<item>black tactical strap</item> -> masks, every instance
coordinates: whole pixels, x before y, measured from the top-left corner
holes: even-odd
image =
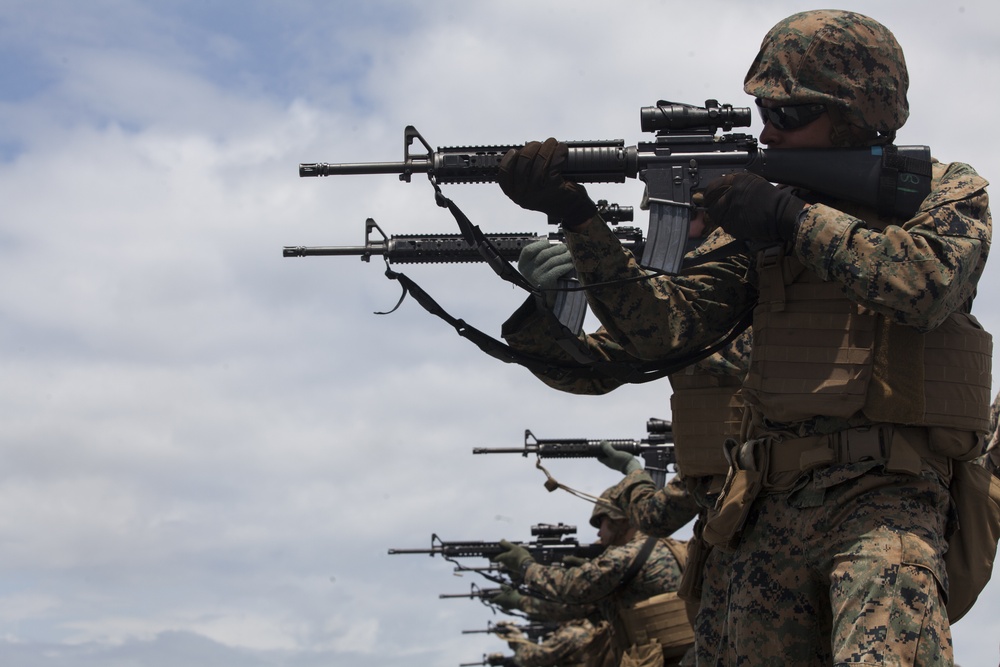
[[[659,538],[650,535],[641,549],[629,566],[619,583],[618,589],[621,589],[635,578],[648,559]]]
[[[388,314],[396,310],[409,293],[424,309],[449,323],[459,335],[471,341],[485,353],[506,363],[516,363],[537,374],[561,380],[590,380],[600,378],[614,378],[623,383],[639,384],[662,378],[690,365],[712,354],[726,346],[749,326],[752,318],[752,308],[731,331],[718,342],[698,352],[663,361],[610,362],[594,359],[583,362],[569,362],[528,354],[517,350],[468,324],[463,320],[452,316],[421,288],[404,274],[392,270],[386,261],[386,277],[399,282],[403,291],[399,300],[392,310],[375,314]],[[581,345],[577,358],[585,353]]]
[[[932,162],[899,154],[898,148],[894,145],[888,144],[883,147],[881,172],[879,178],[879,187],[877,199],[877,209],[880,216],[885,217],[893,217],[896,212],[896,201],[899,184],[900,173],[917,175],[932,178]]]
[[[482,231],[478,226],[473,224],[460,208],[451,200],[445,196],[437,182],[431,176],[430,180],[435,192],[435,198],[438,205],[449,210],[457,222],[459,229],[467,243],[476,248],[485,261],[499,277],[533,294],[540,295],[540,291],[532,285],[508,262],[503,258],[501,253],[494,244]]]

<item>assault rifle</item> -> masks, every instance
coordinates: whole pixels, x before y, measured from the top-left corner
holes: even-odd
[[[470,592],[458,594],[439,594],[439,599],[456,599],[458,598],[487,600],[493,595],[500,593],[502,589],[498,587],[490,588],[480,588],[474,582],[470,586]]]
[[[519,453],[526,457],[531,453],[540,458],[601,458],[601,443],[607,441],[617,450],[643,457],[645,463],[644,468],[649,473],[658,489],[665,485],[668,466],[676,463],[673,447],[672,424],[667,420],[651,418],[647,421],[648,437],[640,440],[626,439],[538,439],[528,428],[524,431],[524,448],[473,448],[473,454],[509,453]]]
[[[485,262],[483,254],[461,234],[441,234],[387,235],[371,217],[365,221],[365,244],[361,246],[284,246],[283,257],[331,256],[358,256],[367,263],[373,255],[383,256],[387,264],[446,263]],[[581,330],[587,307],[586,298],[583,292],[566,290],[577,283],[572,275],[560,281],[552,309],[561,323],[574,332]],[[493,234],[485,235],[504,261],[515,262],[526,245],[545,238],[552,242],[563,242],[565,235],[560,231],[545,235],[529,233]],[[615,227],[615,233],[624,246],[636,254],[641,254],[645,244],[641,228],[632,226]],[[632,207],[622,207],[600,199],[598,209],[604,219],[612,224],[633,219]],[[371,238],[374,230],[382,239]]]
[[[531,641],[537,642],[550,634],[558,628],[560,624],[553,622],[537,622],[520,624],[504,621],[496,623],[488,622],[486,629],[472,630],[463,630],[461,634],[480,634],[487,633],[502,636],[513,630],[520,632]]]
[[[516,667],[515,656],[509,656],[498,653],[492,653],[488,654],[484,654],[482,662],[460,663],[459,667],[472,667],[479,666],[502,667]]]
[[[393,263],[464,263],[485,261],[477,249],[460,234],[420,234],[387,236],[373,219],[367,218],[365,225],[365,244],[361,246],[284,246],[283,257],[332,256],[360,256],[362,261],[368,262],[375,255],[384,256],[387,261]],[[543,235],[535,233],[485,234],[497,247],[505,261],[516,261],[526,245],[545,238],[554,242],[563,242],[564,234],[560,231]],[[633,207],[622,207],[600,199],[597,210],[608,223],[616,225],[620,222],[633,220]],[[616,233],[625,246],[640,254],[644,246],[642,230],[636,227],[615,228]],[[382,240],[372,239],[372,230],[377,230]]]
[[[569,153],[563,172],[567,179],[581,183],[622,182],[631,177],[645,182],[650,214],[647,242],[640,261],[647,267],[674,274],[680,266],[687,238],[694,195],[719,176],[742,171],[755,173],[772,182],[801,187],[820,194],[876,208],[881,214],[910,219],[929,192],[931,179],[930,152],[928,146],[879,146],[851,149],[761,149],[753,135],[728,132],[734,128],[750,126],[751,113],[748,107],[735,107],[710,99],[702,107],[665,101],[640,109],[640,130],[655,133],[655,141],[626,146],[624,140],[568,141]],[[495,182],[503,154],[519,145],[432,148],[412,125],[405,128],[403,162],[343,163],[300,163],[299,176],[308,177],[360,174],[398,174],[401,181],[409,182],[414,173],[426,173],[440,196],[438,184]],[[414,141],[419,141],[425,152],[411,152]]]
[[[531,535],[538,538],[531,542],[510,542],[526,549],[539,564],[548,565],[560,562],[567,556],[574,556],[588,559],[598,556],[604,549],[604,545],[596,544],[580,544],[576,538],[567,537],[576,533],[576,526],[560,524],[538,524],[531,527]],[[443,541],[436,534],[432,534],[430,549],[388,549],[389,555],[404,554],[417,554],[440,555],[447,560],[457,564],[456,558],[481,557],[490,558],[508,550],[498,542],[472,541]]]

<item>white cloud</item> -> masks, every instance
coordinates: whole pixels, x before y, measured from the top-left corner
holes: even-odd
[[[382,276],[383,264],[350,257],[282,259],[281,245],[358,245],[369,215],[391,234],[455,230],[422,178],[403,185],[394,176],[299,180],[299,161],[399,161],[403,126],[413,123],[434,146],[522,141],[553,133],[568,139],[622,138],[640,142],[637,111],[660,98],[699,103],[709,96],[740,105],[742,75],[766,28],[801,2],[668,4],[575,2],[421,3],[419,12],[384,3],[241,3],[240,8],[182,8],[122,0],[91,4],[34,1],[6,3],[0,14],[0,39],[20,60],[0,59],[0,172],[1,340],[0,543],[0,663],[34,666],[45,651],[68,665],[157,663],[157,656],[219,656],[209,664],[308,664],[351,661],[361,666],[467,662],[503,646],[485,636],[459,634],[493,618],[473,601],[438,601],[437,594],[468,590],[469,582],[436,557],[386,555],[388,547],[427,547],[432,531],[447,539],[525,539],[533,522],[575,522],[581,541],[593,539],[586,504],[542,488],[544,476],[522,457],[472,457],[472,446],[519,446],[525,427],[542,437],[643,437],[647,417],[668,415],[666,385],[627,387],[601,398],[551,392],[523,370],[487,358],[408,299],[392,316],[372,315],[393,306],[400,289]],[[904,43],[913,75],[908,142],[930,144],[939,156],[971,162],[989,179],[1000,165],[976,120],[995,103],[997,9],[979,2],[940,12],[932,23],[911,3],[868,3],[860,7],[888,23]],[[492,334],[523,297],[479,266],[399,266],[454,313]],[[514,208],[493,187],[453,186],[446,190],[486,231],[537,231],[536,217]],[[995,583],[955,632],[958,661],[973,665],[996,659]],[[560,481],[594,492],[612,483],[616,475],[591,461],[560,461],[547,466]],[[1000,330],[993,264],[975,305],[988,329]],[[622,204],[634,204],[641,190],[633,183],[592,190]]]

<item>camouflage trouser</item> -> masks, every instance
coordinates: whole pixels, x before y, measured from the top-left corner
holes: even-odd
[[[937,478],[884,474],[875,469],[853,478],[818,475],[798,491],[761,496],[755,503],[730,564],[729,605],[719,665],[953,665],[953,655],[950,630],[942,592],[947,586],[942,556],[945,549],[944,536],[950,510],[949,492]]]
[[[691,667],[704,665],[715,666],[718,662],[719,648],[726,617],[731,555],[704,542],[701,538],[702,531],[706,518],[707,509],[699,515],[695,522],[692,540],[689,544],[694,547],[696,539],[699,543],[696,550],[689,552],[688,568],[701,567],[700,590],[696,606],[697,612],[692,624],[695,640],[694,644],[681,661],[681,667]]]
[[[695,664],[700,666],[705,665],[715,666],[718,662],[719,650],[726,618],[731,555],[719,549],[712,549],[708,556],[703,569],[704,576],[700,607],[694,623],[695,641]]]

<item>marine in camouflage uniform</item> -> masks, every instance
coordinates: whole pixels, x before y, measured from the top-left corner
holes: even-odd
[[[510,152],[501,166],[500,186],[517,204],[562,218],[579,279],[586,284],[622,281],[588,291],[591,306],[611,336],[636,358],[664,360],[702,348],[753,309],[753,358],[743,390],[749,413],[744,440],[730,449],[734,465],[711,539],[733,550],[727,624],[720,649],[724,665],[952,664],[953,654],[946,602],[948,580],[943,558],[953,517],[949,488],[953,466],[979,456],[988,424],[991,342],[969,311],[986,261],[992,232],[985,181],[969,165],[933,163],[931,193],[910,220],[882,218],[874,211],[775,186],[747,173],[722,178],[705,192],[709,214],[724,228],[696,252],[729,245],[728,257],[712,257],[676,276],[635,280],[645,273],[585,203],[585,190],[557,173],[562,146],[552,140]],[[795,14],[770,30],[745,80],[745,91],[759,99],[767,122],[760,141],[774,148],[875,145],[890,142],[908,115],[908,76],[900,46],[885,26],[856,13],[827,10]],[[636,471],[623,481],[621,500],[638,500],[650,484]],[[764,249],[753,253],[731,245],[732,237]],[[818,129],[828,134],[816,144]]]
[[[745,330],[724,349],[669,377],[674,390],[671,398],[673,427],[679,474],[672,477],[663,490],[649,491],[630,518],[647,534],[666,537],[695,518],[694,536],[688,543],[688,561],[680,593],[688,603],[688,611],[696,636],[691,658],[692,664],[714,664],[724,624],[728,586],[728,554],[701,540],[702,529],[718,498],[728,466],[722,454],[724,440],[739,435],[741,404],[737,389],[748,368],[750,332]],[[561,325],[537,297],[531,297],[503,324],[502,335],[512,348],[550,359],[573,361],[563,346]],[[517,266],[528,279],[543,286],[554,283],[573,266],[566,246],[547,246],[545,240],[526,247]],[[553,370],[534,373],[542,382],[558,390],[578,394],[605,394],[623,385],[618,376],[570,376]],[[602,328],[591,334],[578,334],[579,343],[590,358],[608,362],[632,363],[636,360]],[[686,457],[682,454],[699,447],[715,453],[694,451]],[[715,396],[722,390],[726,395],[721,402]]]
[[[530,640],[515,628],[505,631],[500,635],[514,652],[514,660],[518,667],[586,667],[594,664],[594,654],[608,628],[602,620],[594,623],[587,619],[575,619],[560,623],[557,628],[537,642]]]
[[[666,539],[651,538],[628,524],[626,517],[618,508],[605,500],[597,504],[591,519],[592,525],[599,528],[600,540],[609,545],[602,554],[575,567],[547,566],[535,562],[528,551],[516,545],[510,545],[510,550],[495,557],[532,596],[578,609],[595,608],[611,628],[612,664],[617,665],[631,646],[625,638],[620,624],[622,611],[635,604],[666,592],[677,591],[682,575],[681,567]],[[637,570],[632,563],[641,563]],[[526,596],[521,601],[523,609]]]

